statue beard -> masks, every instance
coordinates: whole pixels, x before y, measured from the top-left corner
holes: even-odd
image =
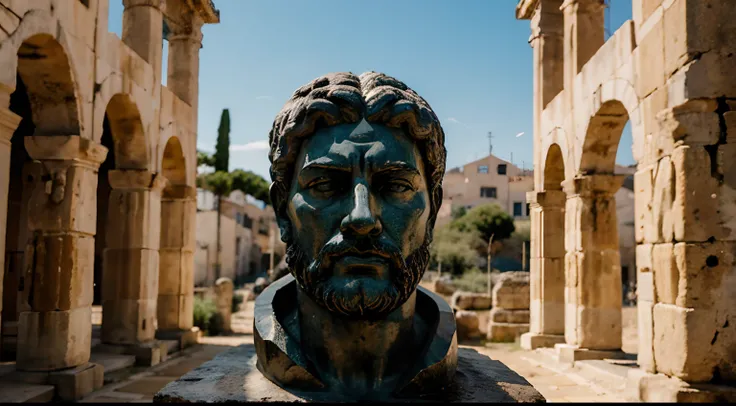
[[[286,251],[285,260],[302,290],[320,306],[340,315],[367,319],[384,317],[404,304],[416,289],[426,269],[430,257],[429,242],[425,242],[405,259],[399,247],[386,237],[382,236],[377,239],[349,241],[339,234],[326,243],[315,259],[310,262],[303,250],[295,243],[289,244]],[[379,284],[374,284],[361,278],[340,282],[333,280],[333,258],[350,253],[378,253],[390,256],[389,280]]]

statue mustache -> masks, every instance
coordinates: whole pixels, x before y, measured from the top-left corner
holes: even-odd
[[[327,269],[331,268],[335,260],[347,255],[371,255],[381,257],[389,261],[392,265],[398,269],[405,269],[407,265],[400,248],[391,240],[383,235],[378,238],[367,239],[367,238],[346,240],[340,233],[328,241],[319,252],[318,257],[318,261],[321,269]]]

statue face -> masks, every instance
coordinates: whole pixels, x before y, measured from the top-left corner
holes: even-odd
[[[357,124],[344,124],[321,129],[303,142],[294,170],[286,208],[291,237],[288,253],[290,267],[301,286],[312,299],[329,310],[351,316],[382,316],[398,308],[415,290],[428,261],[428,245],[426,241],[426,228],[431,208],[422,158],[416,145],[400,130],[362,121]]]

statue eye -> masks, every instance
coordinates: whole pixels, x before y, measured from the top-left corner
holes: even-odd
[[[326,193],[324,192],[329,192],[333,190],[333,186],[331,182],[327,181],[326,181],[315,184],[313,187],[313,189],[319,192]]]
[[[411,186],[405,182],[392,181],[387,184],[384,188],[384,190],[390,193],[403,193],[412,190]]]

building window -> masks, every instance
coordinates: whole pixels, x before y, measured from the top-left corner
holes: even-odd
[[[497,167],[497,173],[500,175],[506,175],[507,173],[507,165],[505,164],[499,164]]]
[[[252,220],[248,215],[244,215],[243,218],[243,227],[247,228],[252,229]]]
[[[513,216],[516,217],[522,216],[522,202],[514,202],[513,211]]]
[[[241,225],[241,215],[240,213],[236,213],[236,224]]]
[[[494,187],[481,187],[480,192],[481,197],[492,198],[496,198],[497,196],[497,189]]]
[[[486,165],[479,165],[478,168],[478,173],[485,174],[489,173],[488,172],[488,166]]]

